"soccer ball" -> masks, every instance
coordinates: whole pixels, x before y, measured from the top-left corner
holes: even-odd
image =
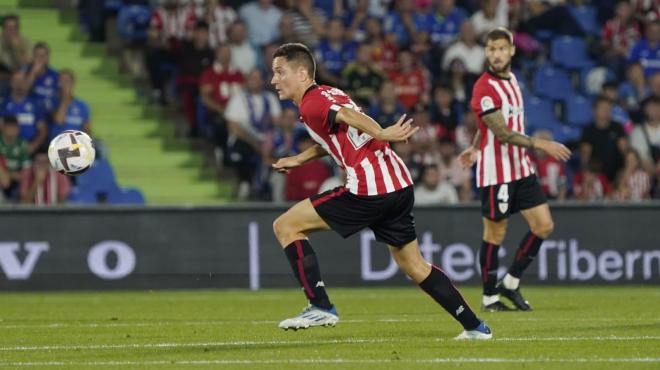
[[[92,139],[84,132],[73,130],[67,130],[56,136],[50,143],[48,150],[48,155],[51,166],[57,171],[63,174],[73,176],[78,175],[86,171],[91,165],[95,158],[95,150],[93,146]]]

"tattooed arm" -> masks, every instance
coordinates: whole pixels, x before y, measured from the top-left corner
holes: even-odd
[[[528,136],[511,130],[505,123],[504,117],[499,109],[481,117],[484,122],[501,143],[506,143],[530,149],[535,149],[543,151],[559,160],[566,161],[570,158],[571,151],[562,144],[557,142],[542,139],[534,138]]]

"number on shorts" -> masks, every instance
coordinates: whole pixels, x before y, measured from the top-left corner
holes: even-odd
[[[508,184],[502,184],[499,188],[497,196],[497,198],[500,202],[507,203],[508,203],[509,197],[508,188]]]

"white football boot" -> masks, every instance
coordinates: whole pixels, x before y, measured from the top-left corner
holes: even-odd
[[[305,329],[318,326],[335,326],[339,319],[339,318],[334,304],[330,310],[325,310],[310,304],[298,315],[292,318],[285,319],[279,323],[279,327],[285,330],[291,329],[295,330],[300,329]]]

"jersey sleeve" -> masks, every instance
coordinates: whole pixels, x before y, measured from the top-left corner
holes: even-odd
[[[340,105],[333,102],[320,94],[306,98],[300,108],[301,115],[306,123],[316,130],[324,130],[331,133],[336,132],[337,128],[336,116],[341,107]]]
[[[471,101],[471,109],[480,117],[489,113],[496,111],[501,108],[502,104],[501,100],[495,89],[486,82],[482,80],[476,83],[473,90],[473,95]]]

